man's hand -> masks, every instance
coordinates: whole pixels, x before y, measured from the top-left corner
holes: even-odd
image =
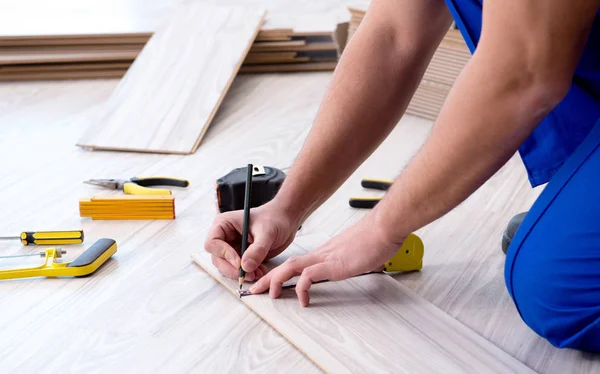
[[[219,215],[215,220],[209,232],[205,242],[205,250],[211,254],[213,263],[221,273],[227,277],[237,279],[239,274],[240,262],[246,273],[245,280],[252,281],[261,278],[265,272],[262,262],[279,254],[292,242],[298,229],[298,223],[291,216],[271,202],[250,211],[250,223],[248,240],[250,244],[246,250],[242,259],[240,259],[241,237],[243,222],[243,211],[227,212]]]
[[[277,298],[281,295],[283,283],[298,275],[300,276],[295,288],[301,305],[305,307],[309,305],[309,290],[313,282],[324,280],[337,281],[349,278],[379,268],[394,255],[402,243],[396,243],[386,239],[387,235],[382,231],[373,218],[368,216],[341,234],[331,239],[319,249],[305,255],[289,258],[286,262],[269,272],[250,288],[251,293],[261,293],[269,289],[271,298]]]

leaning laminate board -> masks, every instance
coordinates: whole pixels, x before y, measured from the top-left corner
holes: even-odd
[[[242,297],[241,301],[267,322],[326,372],[339,373],[353,372],[438,373],[533,373],[529,368],[390,277],[383,274],[371,274],[342,281],[318,284],[311,287],[311,305],[307,308],[300,307],[293,290],[285,290],[280,299],[274,300],[267,295],[254,295]],[[204,252],[190,255],[196,263],[237,297],[237,281],[221,276],[211,262],[210,255]],[[305,249],[293,244],[286,252],[287,256],[305,253]]]
[[[103,114],[97,122],[91,124],[77,144],[81,147],[94,149],[183,154],[191,154],[196,150],[243,61],[262,23],[265,11],[252,8],[209,6],[201,3],[194,3],[178,8],[164,27],[155,33],[138,56],[105,105]]]

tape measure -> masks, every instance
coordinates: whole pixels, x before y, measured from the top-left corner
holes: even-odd
[[[420,237],[413,233],[411,233],[404,241],[401,247],[392,258],[387,261],[384,266],[384,270],[387,272],[408,272],[421,270],[423,266],[424,246],[423,242]]]
[[[229,173],[216,181],[216,185],[217,207],[221,213],[229,211],[241,210],[244,206],[245,183],[247,170],[245,166],[233,170]],[[282,184],[285,178],[285,172],[273,167],[254,166],[253,172],[252,185],[251,207],[257,207],[266,203],[274,198]]]

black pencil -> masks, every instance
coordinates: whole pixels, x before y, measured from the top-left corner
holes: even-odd
[[[242,257],[247,247],[248,243],[248,234],[250,222],[250,215],[251,199],[252,187],[253,165],[248,163],[247,170],[247,175],[245,189],[244,211],[242,232],[242,236],[241,251],[240,256]],[[239,288],[241,291],[245,276],[245,272],[240,263],[239,278],[238,277],[239,284]]]

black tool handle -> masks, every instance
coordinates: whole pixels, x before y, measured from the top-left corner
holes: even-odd
[[[161,186],[171,186],[180,187],[184,188],[189,186],[189,181],[182,179],[170,177],[133,177],[130,181],[144,187]]]
[[[380,198],[350,198],[349,201],[349,205],[354,208],[369,209],[371,209],[375,207],[377,203],[382,199]]]
[[[73,261],[66,266],[69,267],[81,267],[86,266],[91,264],[95,261],[107,251],[114,245],[116,245],[115,240],[106,238],[100,239]]]
[[[361,180],[361,185],[363,188],[380,190],[384,191],[388,190],[391,186],[393,182],[393,181],[388,180],[384,180],[370,179],[366,178]]]

